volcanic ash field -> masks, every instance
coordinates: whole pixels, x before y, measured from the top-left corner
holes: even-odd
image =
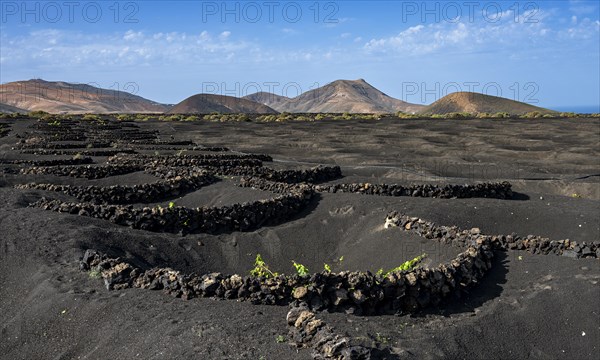
[[[2,120],[0,124],[0,256],[0,357],[7,359],[89,358],[316,359],[509,359],[595,359],[600,349],[600,252],[599,123],[598,119],[549,120],[359,120],[283,123],[124,122],[106,116],[101,119]]]

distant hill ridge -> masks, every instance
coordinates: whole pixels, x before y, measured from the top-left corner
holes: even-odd
[[[127,92],[108,89],[103,89],[86,84],[75,84],[59,81],[54,82],[36,79],[8,83],[0,85],[0,112],[17,112],[42,111],[53,113],[188,113],[205,114],[217,112],[222,113],[241,113],[274,114],[278,112],[303,113],[395,113],[400,112],[414,114],[480,113],[508,113],[514,115],[522,115],[529,112],[554,113],[554,111],[501,97],[469,92],[459,92],[448,95],[428,106],[410,103],[391,97],[375,88],[363,79],[353,80],[338,80],[291,98],[261,91],[241,98],[214,94],[199,94],[191,96],[174,106],[161,104]]]

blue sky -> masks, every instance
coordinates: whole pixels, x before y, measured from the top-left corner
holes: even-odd
[[[338,79],[364,79],[389,95],[414,103],[430,103],[448,93],[459,90],[482,92],[549,107],[600,105],[600,8],[597,1],[320,1],[44,1],[4,1],[0,2],[0,83],[35,78],[95,84],[105,88],[125,90],[160,102],[175,103],[195,93],[207,92],[241,96],[260,90],[291,96]]]

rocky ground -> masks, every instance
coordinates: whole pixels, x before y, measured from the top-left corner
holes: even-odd
[[[0,139],[0,259],[0,359],[97,358],[309,359],[328,356],[349,358],[596,359],[600,340],[600,264],[598,258],[600,199],[600,122],[596,120],[366,120],[283,123],[182,123],[160,122],[118,123],[109,121],[57,122],[19,119],[15,121],[2,120]],[[239,274],[247,280],[257,254],[261,254],[271,270],[288,275],[270,290],[259,287],[246,293],[228,279],[221,296],[218,287],[205,290],[214,277],[195,288],[192,274]],[[81,258],[91,248],[127,267],[147,275],[116,277],[115,269],[80,268]],[[406,272],[387,280],[374,275],[380,267],[387,271],[423,253],[427,254],[416,273]],[[166,268],[188,278],[165,280],[157,291],[148,272]],[[447,270],[448,280],[433,282],[436,269],[459,259],[464,267]],[[322,273],[321,279],[294,277],[293,260],[306,266],[311,274]],[[351,285],[353,277],[370,270],[373,285]],[[331,266],[334,276],[325,274],[324,262]],[[401,298],[384,289],[406,292]],[[310,289],[320,280],[325,290]],[[290,303],[301,307],[289,314]],[[235,287],[236,296],[223,294]]]

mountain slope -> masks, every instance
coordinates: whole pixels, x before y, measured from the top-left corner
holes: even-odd
[[[448,95],[438,100],[421,111],[422,114],[443,114],[455,112],[479,113],[492,113],[504,112],[515,115],[520,115],[536,111],[543,113],[554,113],[554,111],[534,106],[529,104],[495,96],[469,92],[457,92]]]
[[[222,95],[208,94],[197,94],[184,100],[170,109],[168,113],[175,114],[209,114],[214,112],[223,113],[246,113],[269,114],[276,114],[277,111],[263,104],[245,99]]]
[[[271,107],[271,108],[281,112],[285,111],[287,104],[291,99],[287,97],[274,94],[266,92],[259,92],[242,97],[244,99],[259,103]]]
[[[332,113],[394,113],[399,111],[411,113],[421,110],[425,106],[405,102],[391,97],[380,91],[362,79],[357,80],[338,80],[316,89],[308,91],[292,99],[266,93],[253,94],[246,97],[265,103],[265,98],[274,101],[270,104],[277,110],[282,112],[307,113],[327,112]]]
[[[29,111],[20,108],[5,104],[1,103],[0,104],[0,113],[26,113]]]
[[[12,106],[31,111],[39,110],[54,113],[161,113],[166,111],[169,107],[126,92],[99,88],[84,84],[75,84],[63,82],[53,82],[36,79],[34,80],[13,82],[0,85],[0,102]]]

